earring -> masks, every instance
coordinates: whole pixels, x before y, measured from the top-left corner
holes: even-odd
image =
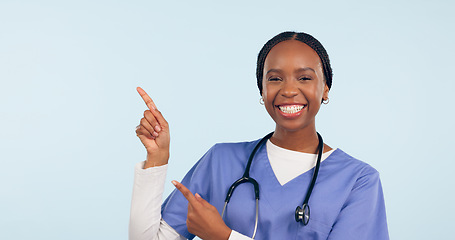
[[[259,103],[262,105],[264,105],[264,100],[262,96],[259,100]]]
[[[325,104],[328,104],[329,102],[329,98],[327,96],[327,98],[323,100],[324,105]]]

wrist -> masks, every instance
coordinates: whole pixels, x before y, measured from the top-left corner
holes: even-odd
[[[223,229],[220,231],[219,232],[219,237],[216,239],[223,240],[228,240],[232,231],[230,228],[225,225]]]
[[[152,167],[160,166],[168,164],[169,156],[169,154],[165,154],[164,156],[157,156],[154,154],[147,154],[147,158],[144,165],[144,169]]]

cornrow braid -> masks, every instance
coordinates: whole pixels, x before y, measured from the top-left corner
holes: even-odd
[[[322,44],[315,38],[307,33],[287,31],[288,32],[283,32],[277,35],[271,39],[263,46],[258,55],[257,64],[256,75],[257,79],[257,83],[261,96],[262,94],[262,82],[264,66],[265,60],[268,54],[273,47],[279,43],[288,40],[296,40],[300,41],[304,43],[313,49],[318,55],[321,61],[323,67],[324,77],[327,85],[329,89],[331,88],[333,75],[328,54]]]

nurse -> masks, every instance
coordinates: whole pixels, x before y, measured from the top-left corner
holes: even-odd
[[[268,41],[260,51],[257,63],[257,81],[262,103],[276,125],[273,135],[258,150],[251,165],[250,174],[259,184],[260,193],[258,223],[255,239],[323,239],[342,240],[365,239],[382,240],[389,239],[387,227],[383,194],[378,172],[367,164],[350,156],[340,149],[324,144],[318,177],[309,201],[311,217],[307,225],[295,220],[294,215],[296,206],[301,206],[306,196],[315,166],[319,141],[314,120],[323,102],[328,104],[332,78],[332,71],[327,53],[318,40],[305,33],[283,32]],[[136,130],[137,135],[147,150],[147,161],[136,164],[129,232],[130,240],[143,239],[191,239],[197,236],[203,239],[249,239],[254,235],[256,210],[253,186],[247,183],[239,186],[234,192],[223,217],[221,216],[227,191],[231,184],[243,175],[249,156],[259,140],[248,142],[216,144],[191,168],[181,182],[173,181],[176,188],[161,205],[161,201],[169,156],[169,125],[152,100],[143,89],[137,88],[139,93],[148,107]]]

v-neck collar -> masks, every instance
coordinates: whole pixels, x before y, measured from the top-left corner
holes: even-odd
[[[282,199],[288,199],[296,197],[296,189],[300,189],[298,192],[299,198],[304,198],[306,194],[314,172],[314,167],[289,181],[285,184],[281,185],[276,176],[273,170],[268,157],[265,143],[258,150],[252,164],[250,176],[254,178],[258,181],[260,190],[260,198],[265,199],[269,206],[276,210],[280,210],[285,204],[282,204]],[[336,149],[325,161],[321,163],[320,167],[333,157],[331,156],[340,149]]]
[[[312,154],[289,150],[278,146],[274,144],[269,140],[265,143],[266,147],[266,151],[269,163],[276,178],[279,182],[281,186],[283,186],[290,181],[295,178],[308,171],[312,170],[316,164],[318,154]],[[322,154],[321,162],[323,162],[335,149],[333,149]]]
[[[259,168],[263,167],[262,169],[266,171],[267,178],[262,181],[267,181],[267,185],[276,185],[276,187],[285,188],[289,187],[289,185],[294,185],[294,182],[300,182],[301,180],[305,180],[306,176],[306,175],[311,174],[310,179],[311,181],[312,174],[314,171],[314,167],[313,167],[309,170],[297,176],[289,181],[285,184],[281,185],[276,176],[270,163],[268,156],[266,147],[265,143],[258,151],[257,155],[253,161],[257,161]],[[297,183],[300,184],[302,183]]]

